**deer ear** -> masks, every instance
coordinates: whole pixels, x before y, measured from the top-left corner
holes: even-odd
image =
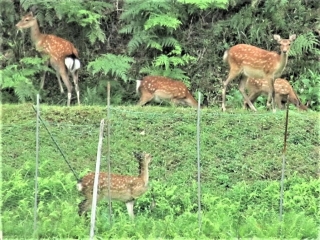
[[[273,34],[274,40],[280,41],[281,39],[280,35],[275,34],[274,36]]]
[[[296,34],[292,34],[294,35],[290,35],[289,40],[293,41],[294,40],[296,39]]]

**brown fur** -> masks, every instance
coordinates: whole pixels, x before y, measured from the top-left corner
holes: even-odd
[[[146,192],[148,188],[149,175],[148,170],[148,165],[152,158],[150,154],[146,153],[139,154],[135,154],[135,155],[139,162],[139,171],[141,173],[137,176],[131,176],[114,174],[110,174],[110,196],[112,200],[120,201],[126,203],[128,211],[130,217],[134,217],[133,210],[133,205],[135,200]],[[78,190],[86,197],[79,205],[79,215],[86,213],[90,209],[92,202],[92,198],[95,173],[91,172],[82,178],[82,179],[77,185]],[[109,178],[108,174],[104,172],[100,172],[99,176],[98,191],[98,201],[109,198]]]
[[[283,109],[284,107],[283,102],[287,102],[287,96],[290,103],[294,104],[298,109],[303,110],[307,110],[307,107],[303,104],[301,102],[296,93],[290,84],[287,80],[281,78],[277,78],[275,81],[274,85],[275,93],[275,101],[278,108]],[[251,102],[254,103],[256,100],[260,95],[267,95],[269,91],[269,88],[267,80],[263,79],[248,78],[246,85],[246,89],[248,90],[248,95]],[[246,107],[247,107],[246,101],[245,103]]]
[[[49,58],[47,64],[52,66],[56,72],[56,74],[60,88],[61,93],[64,92],[60,78],[61,77],[68,91],[68,100],[67,104],[70,105],[71,93],[73,87],[69,80],[68,71],[65,64],[65,59],[68,57],[79,60],[78,52],[72,43],[62,38],[55,36],[56,35],[43,34],[40,32],[38,23],[36,17],[34,17],[32,12],[30,12],[23,17],[15,26],[19,29],[31,29],[31,38],[38,52],[39,52],[44,56],[48,56]],[[69,69],[74,81],[76,93],[77,93],[78,104],[80,104],[79,94],[78,79],[78,73],[77,69],[73,71]],[[40,85],[41,90],[43,88],[45,76],[46,73],[44,71]]]
[[[137,92],[141,94],[140,99],[138,103],[141,106],[154,99],[155,101],[164,100],[169,100],[175,104],[186,104],[193,107],[197,108],[198,104],[186,86],[183,82],[174,80],[166,77],[160,76],[146,76],[141,80],[137,80],[137,86],[136,88]]]
[[[257,111],[256,110],[245,92],[245,84],[248,77],[253,78],[262,78],[267,80],[269,84],[267,105],[269,108],[271,99],[274,104],[274,77],[279,77],[287,64],[288,54],[290,48],[290,44],[296,37],[296,35],[292,35],[287,39],[283,39],[278,35],[274,35],[274,39],[278,41],[281,51],[280,56],[278,53],[265,50],[251,45],[243,44],[239,44],[232,47],[226,51],[223,57],[223,60],[228,63],[230,68],[228,76],[226,80],[223,84],[222,97],[222,110],[226,112],[225,102],[227,85],[240,74],[244,74],[240,82],[239,89],[243,97],[253,111]],[[273,111],[275,111],[275,107],[273,103]]]

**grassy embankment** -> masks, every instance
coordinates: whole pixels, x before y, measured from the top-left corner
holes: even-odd
[[[280,110],[275,114],[260,110],[257,114],[249,111],[236,110],[232,113],[222,113],[217,109],[204,109],[201,113],[201,184],[202,226],[200,235],[201,239],[240,237],[313,238],[318,237],[319,213],[319,113],[290,111],[286,158],[286,176],[284,202],[284,219],[281,232],[279,217],[279,198],[285,112]],[[151,209],[152,195],[150,190],[136,202],[135,209],[136,219],[134,223],[128,221],[125,204],[113,202],[113,226],[109,225],[107,208],[105,204],[99,204],[96,235],[104,239],[108,237],[119,238],[194,238],[198,236],[196,112],[189,108],[127,106],[111,108],[111,127],[110,150],[112,171],[116,173],[138,175],[138,166],[131,152],[139,150],[151,153],[153,158],[150,168],[150,183],[156,206]],[[34,111],[31,105],[2,105],[2,151],[3,199],[2,218],[5,238],[28,238],[32,236],[33,218],[36,128]],[[88,236],[89,224],[77,216],[77,205],[82,199],[77,192],[75,186],[76,180],[43,126],[40,126],[40,148],[38,228],[40,237],[47,238],[55,237],[60,238],[77,237],[82,239]],[[61,148],[77,173],[82,176],[87,172],[95,169],[95,164],[100,120],[106,117],[106,107],[65,107],[41,106],[41,115]],[[104,138],[102,170],[106,170],[107,142]]]

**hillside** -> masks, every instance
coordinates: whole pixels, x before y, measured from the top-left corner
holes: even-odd
[[[170,212],[177,217],[187,211],[196,212],[197,184],[197,112],[190,108],[157,107],[151,106],[141,107],[127,106],[125,107],[111,107],[110,112],[110,153],[112,172],[133,175],[138,175],[138,166],[133,156],[132,151],[145,151],[152,154],[153,158],[150,167],[150,179],[153,190],[153,195],[149,192],[136,204],[135,211],[142,216],[149,207],[152,197],[159,201],[152,216],[162,218]],[[254,194],[266,194],[263,189],[271,184],[275,191],[271,205],[278,211],[278,196],[277,185],[281,175],[281,170],[285,111],[279,111],[275,114],[261,110],[257,113],[240,110],[230,113],[222,113],[217,109],[201,109],[200,136],[201,186],[203,196],[226,196],[241,183],[246,186],[246,196],[252,187],[261,189]],[[3,206],[5,219],[16,217],[17,227],[23,236],[27,236],[22,227],[26,224],[32,229],[32,211],[28,212],[29,217],[21,217],[21,205],[32,209],[36,148],[36,123],[35,112],[30,104],[22,105],[2,105],[2,166],[4,197]],[[78,175],[82,176],[86,173],[95,169],[100,120],[106,117],[106,107],[75,106],[70,108],[43,105],[41,109],[41,117]],[[290,109],[289,118],[285,175],[289,185],[298,183],[309,184],[317,178],[319,173],[319,114],[314,112],[300,112]],[[70,204],[68,214],[75,214],[77,202],[81,199],[75,188],[76,179],[71,172],[58,149],[41,123],[39,136],[40,146],[39,156],[40,198],[44,208],[56,203],[54,199],[62,199]],[[107,132],[105,130],[101,170],[107,170]],[[116,214],[126,214],[125,206],[120,203]],[[4,222],[4,228],[12,234],[13,228]],[[42,229],[43,236],[56,236],[47,232]],[[171,206],[176,210],[169,211],[164,199]],[[210,207],[204,204],[204,208],[210,212]],[[310,193],[314,202],[316,196]],[[51,217],[59,220],[59,215]],[[11,209],[13,216],[7,213]],[[214,236],[204,234],[209,238]],[[310,217],[315,214],[309,212]],[[60,203],[59,208],[64,207]]]

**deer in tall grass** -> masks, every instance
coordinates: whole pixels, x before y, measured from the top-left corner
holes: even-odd
[[[198,105],[197,102],[189,91],[185,84],[183,82],[174,80],[166,77],[160,76],[147,76],[140,80],[136,80],[136,92],[141,95],[139,100],[138,105],[143,106],[148,102],[152,100],[159,101],[164,100],[168,100],[175,104],[185,104],[197,108]]]
[[[222,110],[226,112],[225,102],[227,86],[232,80],[241,74],[243,75],[242,79],[240,80],[239,89],[246,102],[253,111],[257,111],[248,97],[245,92],[245,86],[247,78],[262,78],[267,80],[269,88],[268,89],[268,94],[267,107],[270,107],[270,102],[272,99],[272,108],[274,113],[277,110],[275,109],[274,78],[280,77],[287,64],[290,47],[291,42],[296,39],[296,34],[289,36],[289,39],[283,39],[278,35],[273,36],[280,46],[281,54],[269,51],[247,44],[238,44],[232,47],[224,53],[223,60],[228,63],[230,70],[227,79],[223,82],[222,97]]]
[[[78,52],[72,43],[62,38],[58,37],[54,35],[46,34],[42,34],[39,29],[37,18],[34,16],[32,10],[24,16],[22,18],[15,26],[19,29],[31,29],[31,39],[33,43],[36,47],[36,50],[41,53],[42,56],[48,56],[47,65],[51,65],[54,70],[55,70],[59,85],[61,94],[64,90],[61,81],[61,77],[68,90],[68,95],[67,106],[70,106],[71,94],[73,87],[69,80],[69,73],[71,73],[75,87],[78,103],[80,106],[80,92],[78,84],[78,70],[80,67],[80,61],[78,56]],[[44,89],[43,88],[45,77],[46,72],[44,72],[40,85],[40,89]]]
[[[283,109],[283,102],[286,102],[288,96],[288,101],[296,106],[298,109],[303,110],[307,110],[307,106],[301,103],[301,102],[295,91],[287,80],[281,78],[277,78],[274,83],[275,98],[275,102],[279,109]],[[269,91],[269,85],[267,80],[266,79],[262,79],[248,78],[247,82],[246,83],[246,88],[248,91],[248,97],[251,102],[254,103],[259,96],[262,95],[268,95]],[[245,107],[247,107],[247,103],[245,101]]]
[[[135,200],[145,193],[148,189],[149,175],[148,166],[152,158],[150,154],[144,152],[142,153],[134,153],[135,157],[139,162],[139,176],[130,176],[124,175],[110,174],[110,184],[108,178],[108,173],[104,172],[99,172],[98,193],[98,201],[109,198],[109,184],[110,186],[110,196],[111,200],[114,200],[124,202],[126,205],[128,213],[131,218],[134,218],[134,213],[133,209]],[[82,201],[79,205],[79,214],[80,216],[87,213],[87,212],[91,207],[92,203],[93,189],[95,174],[96,173],[92,172],[83,177],[77,184],[77,189],[85,196],[85,200]]]

